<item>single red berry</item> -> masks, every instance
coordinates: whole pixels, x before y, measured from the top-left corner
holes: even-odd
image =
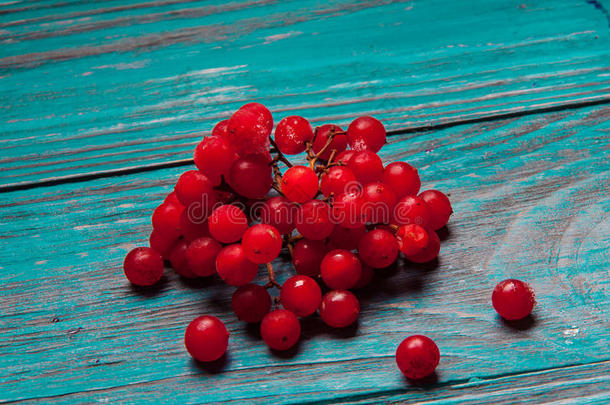
[[[382,123],[378,120],[369,116],[364,116],[356,119],[350,124],[347,131],[350,147],[356,151],[367,150],[374,152],[378,152],[386,142],[386,130]]]
[[[330,249],[338,249],[353,250],[357,249],[361,238],[365,235],[367,231],[365,226],[363,225],[356,228],[346,228],[342,226],[335,226],[331,234],[328,239],[328,245]]]
[[[266,157],[260,154],[251,154],[242,157],[235,161],[231,167],[229,175],[228,182],[235,192],[242,196],[253,199],[259,199],[265,196],[270,190],[272,186],[272,169]]]
[[[318,178],[314,171],[310,168],[305,166],[293,166],[284,173],[281,180],[281,189],[286,198],[291,201],[302,203],[314,198],[318,192],[319,188]]]
[[[176,194],[180,202],[187,208],[191,207],[191,205],[208,209],[212,207],[216,201],[216,196],[213,187],[212,181],[204,174],[195,170],[191,170],[183,173],[176,184],[175,188]]]
[[[407,224],[409,225],[404,225],[399,228],[396,234],[396,239],[397,239],[400,251],[407,256],[417,254],[423,250],[428,244],[430,239],[427,230],[419,225],[413,224]]]
[[[259,215],[261,222],[273,226],[282,234],[290,234],[295,227],[294,222],[296,216],[299,209],[298,205],[289,201],[284,196],[277,196],[265,201],[260,207]]]
[[[536,302],[534,292],[528,284],[522,281],[514,279],[507,279],[497,284],[492,293],[492,304],[497,313],[506,320],[517,320],[525,318],[531,313]]]
[[[169,256],[169,260],[172,267],[176,273],[183,277],[191,279],[195,278],[198,276],[190,269],[187,258],[186,253],[188,246],[187,242],[182,238],[175,243],[170,252]]]
[[[328,197],[332,193],[337,196],[346,192],[356,192],[360,190],[361,186],[359,182],[357,182],[356,178],[351,169],[345,166],[333,166],[328,169],[328,171],[321,176],[320,184],[320,188],[324,196]]]
[[[234,150],[231,147],[226,137],[211,136],[203,139],[196,147],[194,153],[194,161],[197,168],[211,180],[214,186],[218,186],[221,182],[221,176],[227,176],[233,163],[238,157]]]
[[[415,263],[425,263],[433,260],[437,258],[440,251],[440,240],[435,231],[427,230],[429,240],[427,246],[417,253],[412,255],[404,255],[408,260]]]
[[[292,253],[292,258],[293,264],[297,273],[313,277],[320,275],[320,266],[322,261],[328,250],[324,242],[319,240],[301,239],[294,246]]]
[[[229,120],[225,119],[217,123],[214,127],[212,131],[211,136],[213,136],[226,137],[228,133],[228,124]]]
[[[323,160],[328,160],[331,156],[333,149],[337,155],[338,154],[346,150],[348,142],[347,135],[339,126],[332,124],[326,124],[317,128],[315,132],[312,144],[312,151],[317,155],[324,147],[327,144],[332,132],[334,135],[333,139],[323,153],[318,157]]]
[[[182,213],[180,217],[180,227],[182,235],[187,242],[191,242],[196,239],[205,236],[209,236],[209,230],[208,226],[207,217],[202,219],[198,217],[189,215],[190,210],[185,209]]]
[[[331,212],[328,204],[319,200],[310,200],[302,205],[296,219],[296,227],[300,234],[306,238],[314,240],[321,240],[326,238],[333,232],[334,224],[331,218]]]
[[[186,249],[186,255],[188,266],[191,272],[198,276],[205,277],[210,276],[216,273],[216,268],[215,266],[216,258],[223,246],[211,237],[201,237],[191,242]]]
[[[441,192],[436,190],[427,190],[418,195],[428,206],[430,213],[430,220],[428,226],[435,230],[439,229],[446,225],[453,211],[449,200],[447,196]]]
[[[216,317],[207,315],[198,317],[191,322],[186,329],[184,340],[186,348],[190,355],[196,360],[203,362],[215,361],[224,355],[228,346],[229,334],[223,322]]]
[[[417,195],[421,185],[421,183],[417,169],[406,163],[401,161],[388,164],[385,168],[382,177],[382,182],[390,186],[395,192],[398,198],[401,198],[407,195]]]
[[[313,138],[313,131],[311,125],[305,118],[298,116],[288,116],[281,120],[278,124],[275,130],[275,141],[280,151],[285,154],[292,155],[305,151],[307,142],[310,142]]]
[[[341,328],[346,327],[354,323],[358,318],[360,311],[360,305],[358,300],[354,294],[345,290],[334,290],[325,294],[322,300],[319,311],[321,317],[324,323],[335,328]]]
[[[335,223],[346,228],[358,228],[364,225],[366,221],[364,209],[364,201],[361,192],[347,192],[334,197],[332,205],[332,212]]]
[[[246,285],[239,287],[232,296],[232,307],[237,317],[241,320],[248,323],[255,323],[260,322],[263,318],[270,310],[272,303],[271,298],[266,288],[256,284],[246,284]]]
[[[413,196],[406,196],[401,198],[396,205],[394,210],[392,223],[399,226],[410,224],[416,224],[426,228],[430,221],[430,211],[426,203],[421,198]]]
[[[286,350],[292,347],[298,342],[301,331],[301,326],[296,315],[288,310],[280,309],[271,312],[266,315],[261,322],[260,331],[264,342],[271,348],[277,350]]]
[[[170,237],[172,238],[166,238],[160,231],[153,229],[150,235],[149,240],[150,249],[151,248],[161,255],[164,260],[168,260],[170,252],[175,243],[177,242],[178,238]]]
[[[439,350],[436,344],[428,337],[421,335],[413,335],[403,340],[398,347],[396,353],[396,363],[403,374],[410,379],[421,379],[432,374],[438,365],[440,358]]]
[[[314,313],[320,305],[322,296],[320,287],[316,281],[310,277],[305,275],[296,275],[285,281],[281,288],[280,297],[280,301],[283,307],[301,317],[305,317]]]
[[[249,153],[261,153],[269,149],[269,136],[272,130],[273,124],[273,120],[270,111],[261,104],[255,103],[250,103],[243,106],[231,116],[227,124],[227,137],[231,145],[239,155],[245,155]]]
[[[363,201],[364,199],[363,209],[367,222],[374,223],[389,223],[392,217],[397,200],[395,192],[386,184],[379,182],[366,184],[363,189]]]
[[[340,153],[334,158],[334,162],[338,163],[342,163],[343,165],[347,165],[350,163],[349,162],[356,152],[356,151],[348,149]]]
[[[247,217],[241,209],[233,205],[222,205],[213,211],[208,220],[209,231],[212,237],[222,243],[232,243],[241,239],[243,234],[248,228]]]
[[[247,258],[254,263],[261,264],[268,263],[274,260],[280,253],[282,246],[282,239],[280,234],[277,229],[270,225],[264,224],[258,224],[249,228],[244,234],[242,240],[242,246]]]
[[[238,287],[250,283],[255,277],[258,271],[258,265],[248,260],[241,244],[234,244],[225,247],[219,252],[216,258],[216,269],[219,275],[227,284]]]
[[[365,287],[369,285],[371,282],[374,276],[374,269],[371,267],[363,263],[362,268],[362,273],[360,278],[356,284],[353,288],[356,289],[360,289]]]
[[[349,289],[355,286],[361,277],[362,269],[362,264],[356,255],[346,250],[337,249],[326,254],[321,264],[321,276],[326,285],[332,289]]]
[[[366,184],[380,180],[384,170],[382,160],[376,153],[369,150],[364,150],[355,153],[349,161],[347,165],[352,171],[356,177],[357,180],[362,184]]]
[[[162,256],[151,248],[145,247],[139,247],[130,251],[126,256],[124,260],[123,267],[125,275],[132,284],[140,286],[149,286],[158,282],[163,275],[164,266]]]
[[[399,248],[398,243],[393,234],[383,229],[375,229],[368,232],[361,238],[358,249],[358,254],[362,261],[373,268],[384,268],[389,266],[397,260]]]
[[[180,223],[180,217],[184,208],[181,204],[176,204],[168,202],[164,202],[156,208],[152,216],[152,223],[153,229],[158,231],[165,239],[176,239],[181,236]]]

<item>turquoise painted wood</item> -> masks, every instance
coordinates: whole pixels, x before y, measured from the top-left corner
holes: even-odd
[[[607,403],[610,398],[610,348],[608,272],[610,162],[610,107],[597,107],[457,126],[443,130],[396,136],[384,150],[384,160],[404,159],[420,168],[424,186],[450,190],[455,209],[437,266],[416,267],[403,263],[393,271],[378,274],[372,287],[362,294],[363,311],[357,327],[344,331],[329,330],[315,317],[304,321],[304,336],[297,350],[281,357],[269,352],[255,330],[236,321],[230,310],[230,288],[217,281],[185,282],[167,270],[166,281],[155,290],[134,290],[122,276],[121,262],[128,249],[146,242],[151,211],[170,189],[182,169],[171,169],[2,194],[0,233],[0,294],[2,305],[0,348],[0,401],[87,402],[146,401],[195,402],[244,401],[258,403],[417,401],[463,403],[566,400],[581,403]],[[194,316],[212,312],[225,320],[231,332],[230,354],[226,361],[207,368],[194,365],[181,345],[184,328]],[[402,379],[394,364],[393,353],[399,340],[412,333],[425,333],[438,341],[443,357],[435,379],[421,388]],[[538,306],[531,321],[513,326],[501,322],[490,307],[490,291],[498,280],[513,276],[528,280],[537,292]],[[291,273],[283,258],[276,263],[282,280]]]

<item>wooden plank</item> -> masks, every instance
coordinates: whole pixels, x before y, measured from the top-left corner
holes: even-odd
[[[247,1],[213,5],[209,2],[165,1],[135,3],[127,8],[111,3],[67,2],[56,9],[36,7],[0,15],[0,124],[0,183],[6,184],[188,158],[193,145],[220,119],[248,100],[262,101],[275,111],[276,120],[296,112],[318,123],[329,121],[344,123],[361,114],[375,114],[391,129],[427,125],[596,100],[609,100],[610,33],[603,7],[576,0],[536,2],[472,0],[466,3],[436,0],[423,2],[351,2],[339,0],[315,4],[299,1]]]
[[[132,247],[146,243],[150,214],[183,169],[173,169],[4,194],[0,210],[0,299],[3,307],[0,316],[0,402],[81,394],[93,398],[120,398],[124,393],[145,391],[212,402],[233,399],[265,400],[271,394],[334,401],[353,392],[416,395],[422,394],[408,388],[394,366],[392,356],[399,341],[408,334],[423,333],[435,338],[443,355],[437,383],[448,386],[472,378],[488,378],[610,360],[609,339],[608,249],[610,164],[607,158],[610,145],[610,108],[598,108],[549,114],[468,125],[396,138],[384,151],[384,160],[404,159],[419,167],[424,185],[450,191],[455,210],[437,267],[413,267],[403,263],[393,272],[380,273],[372,287],[361,294],[363,309],[358,327],[345,331],[330,331],[315,317],[304,321],[304,336],[298,350],[286,356],[273,356],[257,337],[256,328],[247,328],[233,319],[229,302],[232,289],[215,281],[185,282],[168,272],[167,281],[151,292],[132,289],[120,273],[123,256]],[[181,344],[184,328],[193,317],[211,312],[225,320],[231,332],[230,354],[219,375],[193,365]],[[538,307],[531,322],[506,326],[490,308],[490,292],[497,281],[513,276],[529,281],[537,292]],[[603,395],[604,384],[595,392],[595,377],[582,385],[593,395]],[[288,266],[282,261],[277,266],[282,280],[289,276]]]

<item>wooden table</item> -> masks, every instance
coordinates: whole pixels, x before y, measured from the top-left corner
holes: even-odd
[[[283,1],[263,0],[223,2],[188,0],[78,1],[16,0],[0,4],[0,329],[0,401],[59,403],[164,401],[171,402],[386,402],[465,403],[511,402],[610,403],[610,293],[608,248],[610,237],[610,2],[601,0],[493,1]],[[455,211],[436,266],[404,265],[379,275],[362,297],[363,310],[358,326],[344,331],[329,330],[315,317],[303,321],[304,334],[298,349],[280,357],[269,352],[254,328],[238,323],[230,311],[230,288],[216,281],[187,282],[167,270],[167,280],[154,290],[133,290],[122,275],[121,262],[128,249],[147,243],[151,212],[190,163],[192,148],[212,126],[246,101],[265,102],[278,120],[290,114],[304,115],[314,123],[346,123],[360,114],[374,114],[392,131],[384,161],[400,159],[419,167],[424,187],[450,191]],[[230,353],[225,361],[210,367],[197,366],[184,351],[182,336],[189,321],[204,312],[218,315],[231,330]],[[400,340],[413,333],[427,334],[438,343],[443,357],[434,379],[418,386],[403,379],[394,364],[394,351]],[[511,276],[531,282],[539,303],[531,319],[516,324],[501,322],[489,304],[494,283]]]

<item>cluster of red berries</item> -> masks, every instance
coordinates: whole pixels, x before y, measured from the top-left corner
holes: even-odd
[[[251,103],[243,106],[228,119],[216,124],[210,137],[205,137],[195,149],[194,160],[197,170],[188,170],[180,176],[173,191],[153,213],[149,248],[139,247],[129,252],[124,262],[125,275],[134,285],[149,286],[159,281],[163,274],[165,259],[180,276],[191,278],[218,275],[227,284],[237,287],[232,297],[232,307],[237,317],[244,322],[259,323],[263,341],[274,350],[285,350],[294,346],[301,336],[300,319],[318,312],[323,322],[334,328],[348,327],[358,319],[361,305],[352,291],[370,284],[375,270],[391,266],[401,254],[410,262],[423,263],[434,260],[439,255],[440,241],[436,231],[445,226],[453,210],[446,195],[436,190],[420,191],[420,179],[416,169],[403,161],[384,164],[377,153],[386,142],[386,130],[380,121],[368,116],[356,118],[346,130],[331,123],[314,129],[306,119],[298,116],[286,117],[278,123],[272,139],[273,120],[270,111],[261,104]],[[212,316],[201,316],[190,323],[185,334],[185,344],[189,353],[198,361],[212,361],[221,357],[227,349],[229,335],[223,322]],[[397,361],[400,368],[409,378],[421,378],[433,372],[439,362],[439,350],[429,338],[417,335],[407,338],[397,349]],[[290,252],[296,273],[281,285],[276,280],[271,262],[278,257],[284,246]],[[269,281],[264,285],[252,284],[260,265],[266,265]],[[285,156],[306,152],[308,165],[293,165]],[[273,299],[268,292],[279,288],[279,296]]]

